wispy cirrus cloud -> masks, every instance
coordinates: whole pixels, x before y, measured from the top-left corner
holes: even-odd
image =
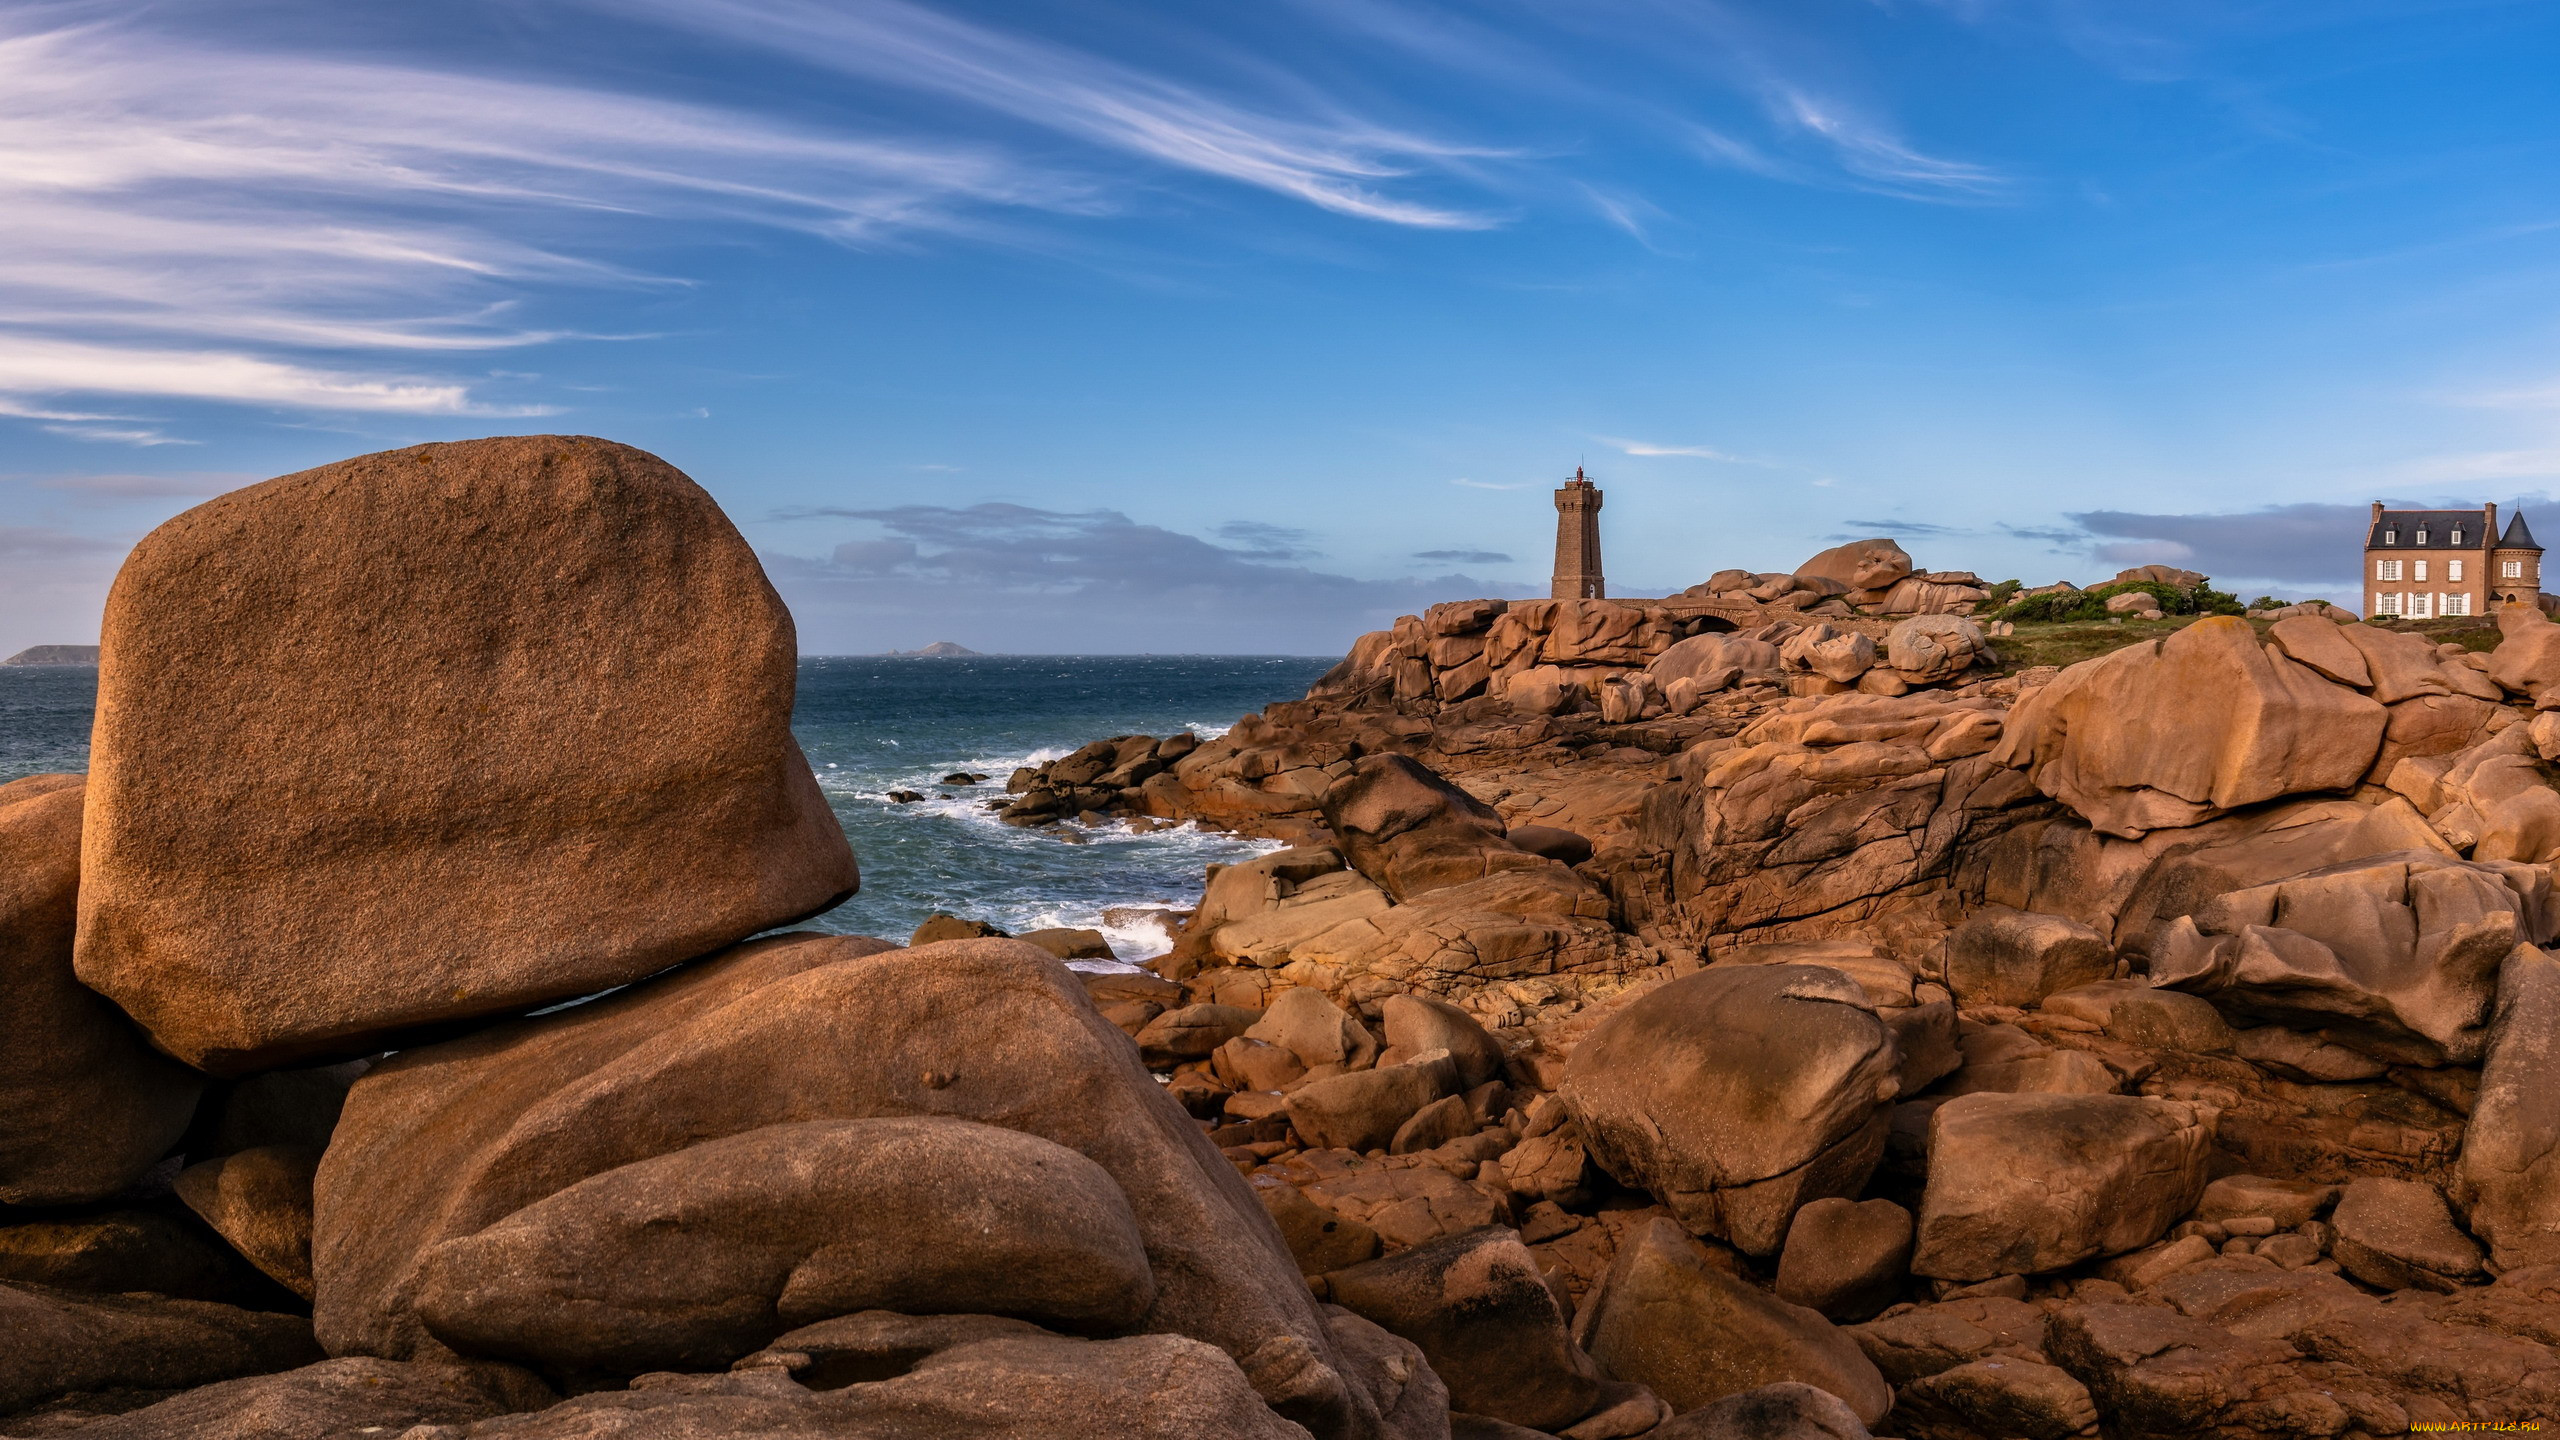
[[[892,0],[838,6],[782,0],[612,6],[613,23],[656,19],[880,86],[954,99],[1035,127],[1043,153],[909,119],[874,131],[589,83],[425,64],[379,63],[186,37],[140,0],[105,0],[73,9],[0,10],[0,414],[52,421],[64,435],[142,445],[181,438],[96,412],[95,397],[158,396],[266,407],[427,415],[542,413],[489,374],[438,374],[452,355],[592,337],[527,318],[527,300],[578,289],[670,287],[690,282],[633,263],[632,227],[756,226],[874,247],[932,235],[1011,239],[1005,215],[1098,216],[1116,211],[1136,185],[1056,154],[1056,139],[1288,195],[1327,211],[1403,227],[1472,228],[1491,217],[1408,194],[1405,181],[1484,158],[1487,152],[1366,121],[1306,91],[1260,109],[1124,63]]]
[[[1644,458],[1671,457],[1694,458],[1734,464],[1768,466],[1772,462],[1734,455],[1705,445],[1669,445],[1609,436],[1595,436],[1595,438],[1629,456]]]
[[[1294,116],[1249,106],[1133,66],[1058,44],[998,30],[902,0],[615,0],[616,15],[639,14],[881,83],[930,91],[1143,159],[1284,194],[1336,213],[1398,225],[1450,229],[1488,228],[1496,216],[1393,194],[1382,187],[1451,162],[1487,158],[1500,152],[1433,139],[1356,117],[1333,107]]]
[[[1297,7],[1366,42],[1384,42],[1410,55],[1577,115],[1606,117],[1663,135],[1709,165],[1793,184],[1859,190],[1918,202],[1978,204],[2009,198],[2017,179],[1990,164],[1937,155],[1906,137],[1876,100],[1840,78],[1819,23],[1791,20],[1789,6],[1665,5],[1653,0],[1598,0],[1536,12],[1511,8],[1492,25],[1422,0],[1295,0]],[[1587,183],[1579,187],[1601,217],[1650,247],[1655,227],[1636,196],[1594,191]]]
[[[48,433],[84,440],[120,443],[143,447],[201,444],[197,440],[172,436],[160,429],[151,427],[92,424],[48,424],[42,427]]]
[[[464,383],[391,377],[357,371],[321,369],[232,350],[187,350],[137,344],[91,343],[0,330],[0,394],[97,393],[229,401],[298,408],[424,414],[547,414],[541,407],[499,407],[476,402]],[[85,423],[115,418],[91,415]]]
[[[138,19],[49,28],[0,18],[0,401],[9,413],[81,428],[58,432],[133,443],[169,438],[142,427],[107,425],[76,397],[138,394],[314,410],[460,415],[541,413],[486,396],[487,378],[415,377],[383,357],[525,346],[560,338],[562,331],[521,323],[516,302],[537,287],[676,283],[578,253],[633,222],[725,221],[796,230],[859,245],[926,230],[964,231],[994,207],[1086,212],[1101,204],[1088,185],[974,145],[851,136],[691,103],[576,86],[281,53],[227,52],[157,32]]]
[[[1945,203],[1984,203],[2007,198],[2016,184],[2011,177],[1987,165],[1930,155],[1909,144],[1888,127],[1837,100],[1823,98],[1789,84],[1773,83],[1769,88],[1768,109],[1781,125],[1814,138],[1827,148],[1835,165],[1856,185],[1900,198]]]

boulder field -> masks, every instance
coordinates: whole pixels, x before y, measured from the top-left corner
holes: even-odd
[[[1972,577],[1919,573],[1890,542],[1856,542],[1780,577],[1730,572],[1668,602],[1456,601],[1367,638],[1304,699],[1272,704],[1217,738],[1114,736],[1012,780],[1006,818],[1202,822],[1286,843],[1210,876],[1168,953],[1140,972],[1078,970],[1099,940],[937,917],[903,941],[788,931],[855,887],[854,862],[790,736],[792,632],[752,555],[703,492],[655,457],[589,437],[417,446],[267,482],[186,513],[138,546],[110,602],[92,772],[0,787],[0,1437],[728,1437],[1757,1440],[2372,1436],[2560,1421],[2560,788],[2560,625],[2517,607],[2485,659],[2319,613],[2206,619],[2063,670],[2003,671]]]
[[[1119,736],[1013,780],[1009,820],[1188,822],[1271,837],[1288,848],[1215,872],[1152,985],[1112,982],[1111,1012],[1262,1196],[1316,1283],[1515,1232],[1607,1382],[1646,1387],[1670,1437],[1749,1413],[1760,1434],[2378,1436],[2439,1424],[2560,1419],[2560,967],[2551,865],[2560,858],[2559,629],[2537,609],[2510,606],[2486,655],[2310,607],[2259,617],[2207,617],[2065,669],[2002,669],[1994,638],[1959,614],[1872,618],[1885,553],[1847,546],[1831,612],[1718,589],[1714,601],[1453,602],[1368,637],[1304,699],[1268,705],[1216,738]],[[1488,1413],[1483,1435],[1604,1433]],[[1450,1075],[1458,1031],[1499,1064]],[[1791,1385],[1823,1396],[1832,1419],[1781,1404]]]

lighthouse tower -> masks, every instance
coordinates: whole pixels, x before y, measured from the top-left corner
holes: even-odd
[[[1551,592],[1553,599],[1605,599],[1598,519],[1603,500],[1602,492],[1586,477],[1578,465],[1576,475],[1553,494],[1559,516],[1556,553]]]

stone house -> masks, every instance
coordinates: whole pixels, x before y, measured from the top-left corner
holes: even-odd
[[[2415,619],[2490,614],[2496,604],[2511,602],[2539,603],[2541,553],[2521,513],[2512,517],[2502,534],[2494,502],[2473,510],[2393,510],[2373,502],[2362,573],[2366,615]]]

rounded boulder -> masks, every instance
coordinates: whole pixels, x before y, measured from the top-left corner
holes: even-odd
[[[1773,964],[1716,966],[1651,990],[1602,1022],[1574,1051],[1558,1091],[1600,1166],[1621,1182],[1650,1191],[1694,1233],[1714,1235],[1757,1257],[1777,1253],[1795,1210],[1812,1199],[1857,1194],[1881,1157],[1900,1056],[1890,1033],[1854,979],[1826,966]]]
[[[230,1074],[370,1052],[419,1027],[525,1010],[614,987],[832,906],[857,888],[854,858],[789,729],[796,670],[795,630],[751,549],[701,487],[654,455],[588,436],[524,436],[428,445],[360,457],[233,491],[168,521],[134,548],[106,603],[79,911],[76,969],[181,1060]]]

